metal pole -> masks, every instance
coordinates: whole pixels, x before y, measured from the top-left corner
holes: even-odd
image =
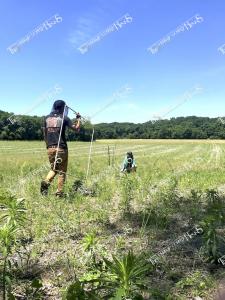
[[[71,108],[72,107],[67,106],[70,110],[76,114],[78,114],[78,112],[77,112]],[[80,118],[83,119],[84,121],[88,121],[83,117]]]
[[[60,130],[60,132],[58,141],[57,150],[54,163],[53,170],[54,172],[55,170],[56,164],[58,157],[59,146],[61,138],[62,131],[64,120],[66,108],[66,104],[65,103],[63,114],[62,122]]]
[[[113,147],[112,161],[112,166],[114,166],[115,158],[115,144]]]
[[[108,144],[108,163],[110,167],[110,149]]]
[[[93,128],[91,140],[90,149],[89,150],[89,154],[88,163],[86,175],[86,182],[88,177],[90,165],[91,154],[93,141],[94,133],[94,126]]]

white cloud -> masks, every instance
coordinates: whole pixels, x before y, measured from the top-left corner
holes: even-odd
[[[87,41],[99,32],[100,28],[101,21],[104,20],[105,16],[105,12],[101,9],[97,8],[93,13],[93,11],[90,13],[86,13],[78,18],[75,23],[75,29],[70,32],[69,35],[69,39],[68,39],[71,45],[76,48],[80,46],[80,44],[81,44]]]
[[[73,45],[71,46],[76,47],[78,46],[82,43],[89,39],[93,32],[93,28],[97,27],[96,26],[92,16],[87,16],[78,18],[76,24],[76,29],[69,34],[69,42]]]

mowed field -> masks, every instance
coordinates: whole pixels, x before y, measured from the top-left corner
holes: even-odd
[[[225,141],[177,140],[101,140],[93,143],[91,158],[91,166],[90,173],[88,178],[91,182],[92,178],[104,172],[108,167],[109,163],[108,146],[110,150],[111,165],[114,163],[115,168],[118,173],[124,157],[127,151],[133,151],[138,167],[137,175],[144,181],[148,181],[149,186],[161,180],[173,175],[180,176],[179,187],[185,189],[197,188],[201,189],[216,188],[225,185]],[[8,142],[0,141],[0,148],[1,173],[4,185],[8,187],[15,184],[26,176],[30,176],[31,172],[41,168],[48,162],[45,146],[43,142]],[[69,149],[68,186],[76,179],[86,175],[90,143],[70,142]],[[32,192],[39,195],[39,186],[40,178],[44,178],[47,172],[47,170],[38,172],[38,177],[33,178],[28,186],[20,187],[20,193],[24,194],[26,190],[32,187]]]
[[[225,273],[222,264],[217,264],[207,261],[207,252],[202,235],[181,243],[163,255],[156,265],[150,264],[148,258],[166,248],[171,243],[203,221],[208,190],[214,190],[224,202],[225,190],[225,141],[209,140],[100,140],[93,143],[89,173],[86,179],[90,143],[76,142],[69,142],[69,163],[67,181],[65,186],[66,198],[58,198],[54,196],[57,180],[53,183],[46,198],[40,195],[40,181],[45,178],[48,171],[48,160],[44,142],[0,141],[0,179],[2,191],[25,199],[26,219],[17,234],[17,241],[10,254],[11,264],[10,268],[11,288],[17,299],[61,299],[66,296],[69,286],[78,279],[82,282],[86,280],[99,278],[101,272],[97,266],[106,258],[111,261],[114,254],[120,260],[130,250],[138,260],[145,260],[149,266],[143,278],[143,287],[136,288],[135,278],[130,281],[130,287],[119,299],[135,299],[215,299],[217,289],[224,286],[223,279]],[[137,170],[135,174],[121,175],[120,170],[121,164],[127,151],[132,151],[137,162]],[[82,180],[86,187],[93,191],[94,196],[87,196],[73,192],[72,186],[76,179]],[[110,299],[103,287],[97,298],[77,297],[64,299]],[[111,280],[116,281],[112,297],[116,296],[117,288],[123,288],[123,283],[115,275]],[[35,292],[32,283],[34,279],[39,279],[42,287]],[[225,254],[224,247],[217,244],[219,255]],[[218,230],[224,237],[223,226],[219,225]],[[89,291],[92,287],[89,282],[84,289]],[[135,298],[138,293],[143,298]]]

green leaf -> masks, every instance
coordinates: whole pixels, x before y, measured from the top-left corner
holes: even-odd
[[[41,289],[39,288],[43,287],[42,282],[38,279],[34,279],[31,284],[31,287],[38,289]]]
[[[66,300],[85,300],[85,292],[82,287],[80,282],[78,281],[76,281],[76,282],[72,284],[68,287],[66,296]]]
[[[15,296],[10,292],[9,294],[8,292],[8,300],[16,300]]]
[[[6,283],[11,286],[11,281],[10,277],[6,275],[5,278]]]
[[[124,297],[125,291],[123,288],[118,288],[120,289],[117,289],[115,297],[114,296],[113,300],[122,300],[123,295]]]

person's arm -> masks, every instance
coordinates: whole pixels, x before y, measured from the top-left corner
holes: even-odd
[[[79,113],[76,115],[76,120],[74,124],[72,122],[68,117],[68,127],[77,132],[79,132],[81,123],[80,118],[81,120],[81,117]]]
[[[73,124],[73,129],[78,132],[80,131],[81,122],[79,117],[78,119],[77,117],[76,122],[77,123]]]
[[[136,162],[134,158],[133,160],[132,167],[136,167]]]
[[[126,168],[127,163],[127,159],[125,158],[122,165],[121,170],[122,173]]]

